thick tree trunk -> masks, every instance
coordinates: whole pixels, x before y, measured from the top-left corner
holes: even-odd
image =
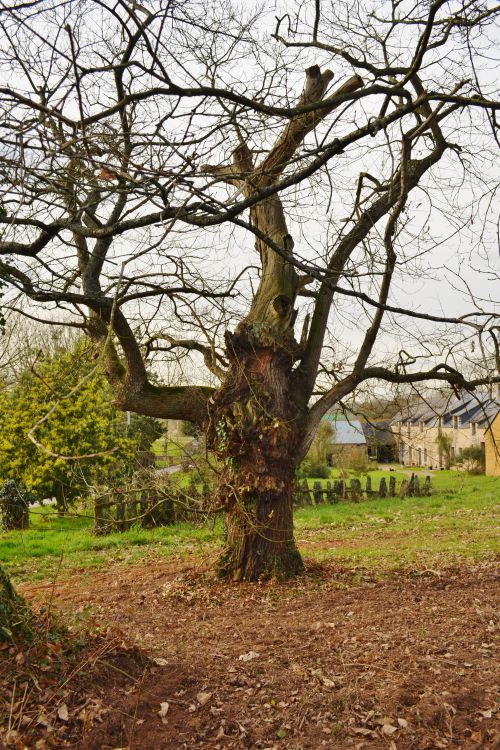
[[[283,579],[296,575],[302,571],[303,566],[300,554],[295,545],[293,529],[292,482],[290,467],[286,466],[279,471],[280,476],[261,478],[262,484],[269,486],[276,485],[271,489],[256,490],[246,497],[242,496],[227,515],[226,525],[227,531],[226,547],[220,559],[218,569],[221,576],[234,580],[244,580],[253,581],[271,578]],[[244,473],[245,479],[248,479],[248,473]]]
[[[303,432],[301,411],[291,387],[292,355],[277,346],[259,346],[255,332],[240,325],[236,334],[227,336],[227,353],[231,363],[231,371],[226,383],[211,399],[209,437],[211,445],[225,466],[216,506],[225,509],[227,514],[227,542],[219,566],[220,574],[233,580],[255,580],[272,577],[286,578],[302,571],[302,562],[293,538],[292,490],[297,454]]]

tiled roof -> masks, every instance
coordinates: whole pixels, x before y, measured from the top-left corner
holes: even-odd
[[[441,417],[443,427],[449,427],[453,425],[453,417],[459,417],[459,425],[464,427],[473,422],[486,426],[500,410],[500,402],[490,399],[486,394],[465,394],[461,399],[450,393],[449,395],[434,396],[428,399],[423,398],[417,403],[407,407],[393,418],[392,424],[399,421],[415,423],[423,422],[427,427],[435,426]]]
[[[360,420],[352,420],[348,421],[344,418],[338,418],[336,414],[328,414],[323,418],[330,422],[334,430],[334,434],[332,437],[332,443],[339,445],[366,445],[366,439],[361,424]]]

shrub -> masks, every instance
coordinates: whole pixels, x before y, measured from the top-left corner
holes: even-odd
[[[328,478],[330,473],[328,466],[322,463],[318,463],[313,461],[310,464],[310,472],[308,476],[315,478]]]
[[[445,466],[446,469],[450,469],[451,466],[454,462],[452,455],[452,448],[453,442],[449,435],[440,432],[436,439],[436,443],[438,447],[439,453],[444,456]]]
[[[465,468],[469,474],[477,474],[484,473],[485,469],[485,452],[481,446],[477,445],[478,446],[470,446],[465,448],[462,453],[461,458]]]
[[[6,480],[0,488],[0,510],[2,527],[4,531],[8,531],[16,529],[26,529],[29,525],[29,504],[35,501],[33,496],[13,480]]]

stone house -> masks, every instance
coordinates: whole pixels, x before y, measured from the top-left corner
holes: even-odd
[[[476,393],[470,394],[459,397],[447,394],[427,399],[423,398],[399,413],[392,422],[392,429],[396,436],[399,450],[399,460],[403,465],[414,466],[425,466],[431,468],[445,468],[446,457],[438,442],[439,435],[445,435],[449,439],[451,463],[460,463],[464,449],[473,446],[479,446],[486,450],[486,434],[491,422],[499,410],[499,404],[486,394]]]
[[[361,421],[353,417],[338,412],[325,415],[324,419],[330,423],[333,429],[333,434],[331,440],[331,449],[327,456],[330,466],[341,464],[346,466],[363,461],[391,462],[397,459],[397,445],[394,435],[387,422],[371,422]]]
[[[485,432],[485,474],[492,476],[500,476],[500,407],[498,411]]]

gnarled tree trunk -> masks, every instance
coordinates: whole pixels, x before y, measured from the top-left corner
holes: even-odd
[[[260,283],[247,315],[234,332],[226,334],[226,357],[230,368],[221,372],[211,351],[196,342],[188,342],[189,348],[200,349],[224,382],[218,390],[182,387],[157,388],[149,383],[138,343],[120,308],[105,301],[99,287],[95,264],[82,274],[85,289],[94,300],[91,334],[100,348],[107,377],[114,389],[114,403],[119,407],[157,416],[190,419],[207,428],[207,444],[221,459],[225,468],[215,505],[228,511],[227,546],[220,564],[221,573],[236,580],[275,576],[285,577],[301,571],[302,563],[293,538],[292,489],[295,468],[307,439],[307,406],[312,390],[312,381],[300,387],[293,367],[301,357],[301,348],[295,339],[296,297],[306,279],[300,278],[295,268],[292,238],[289,234],[279,193],[273,191],[306,136],[343,101],[342,96],[364,86],[358,74],[351,77],[334,92],[330,101],[318,107],[334,74],[315,65],[307,69],[304,90],[298,102],[299,111],[291,117],[264,159],[255,167],[250,149],[244,142],[235,151],[230,165],[205,165],[199,169],[227,182],[253,202],[250,213],[261,269]],[[127,364],[123,364],[108,333],[110,320]]]
[[[296,297],[302,283],[293,265],[293,240],[289,234],[280,197],[274,194],[257,203],[251,210],[251,224],[260,231],[255,243],[262,267],[261,280],[248,314],[233,334],[226,334],[226,352],[230,367],[225,383],[209,400],[209,442],[225,465],[225,475],[219,491],[218,506],[227,510],[227,543],[220,565],[220,573],[235,580],[256,580],[263,577],[286,577],[301,572],[302,562],[293,536],[292,487],[295,470],[304,436],[309,393],[300,392],[293,375],[293,365],[300,356],[300,347],[294,335]],[[243,144],[234,152],[232,166],[205,167],[205,171],[219,175],[249,196],[274,184],[305,137],[333,107],[325,107],[292,118],[263,162],[255,168],[249,149]],[[306,70],[306,85],[298,104],[303,105],[321,100],[332,77],[331,71],[321,72],[317,65]],[[355,75],[335,93],[353,91],[362,85],[361,79]]]
[[[227,544],[219,565],[220,574],[235,580],[254,580],[276,576],[281,578],[296,574],[302,570],[302,562],[294,541],[292,507],[292,486],[298,450],[302,436],[300,408],[291,389],[293,356],[279,347],[273,347],[267,342],[262,346],[249,325],[240,326],[236,334],[227,336],[227,351],[232,365],[225,385],[212,397],[210,411],[210,436],[213,447],[226,466],[216,503],[227,511]]]

